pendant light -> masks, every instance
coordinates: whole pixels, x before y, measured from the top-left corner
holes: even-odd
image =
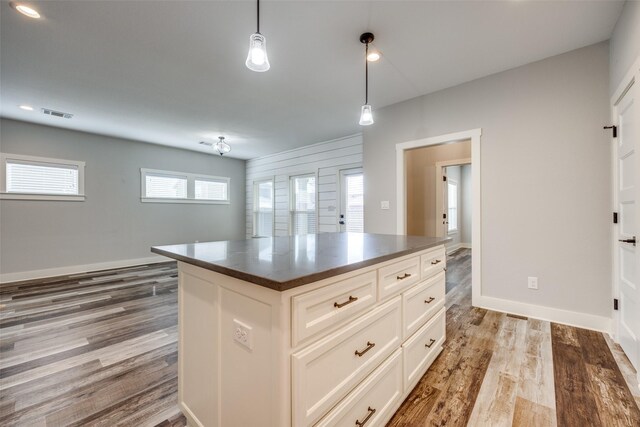
[[[374,123],[371,105],[368,104],[368,55],[369,45],[374,39],[374,35],[371,33],[363,33],[360,37],[360,42],[365,44],[365,104],[361,108],[361,114],[359,124],[363,126],[370,125]]]
[[[258,72],[264,72],[269,70],[270,66],[267,55],[266,46],[266,39],[260,32],[260,0],[257,0],[257,31],[250,36],[250,44],[249,51],[246,62],[246,65],[250,70]]]
[[[231,151],[230,145],[225,142],[225,137],[221,136],[218,136],[219,140],[214,146],[214,147],[218,152],[221,156]]]

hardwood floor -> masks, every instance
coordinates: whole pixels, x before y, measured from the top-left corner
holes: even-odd
[[[177,275],[175,262],[9,284],[0,286],[0,426],[145,426],[184,427],[185,420],[176,407],[177,395]],[[640,426],[640,391],[634,380],[635,372],[619,347],[599,333],[471,307],[471,251],[462,249],[449,257],[447,277],[447,339],[444,350],[390,422],[389,426],[502,426]]]
[[[448,260],[447,283],[447,340],[441,354],[390,422],[388,426],[577,426],[640,426],[639,394],[633,377],[635,372],[623,353],[601,333],[522,317],[504,314],[471,307],[471,269],[470,250],[463,249],[456,252]]]

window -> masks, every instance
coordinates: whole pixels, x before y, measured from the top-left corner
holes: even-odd
[[[290,178],[291,186],[291,205],[290,209],[291,215],[291,234],[297,235],[300,234],[312,234],[316,233],[316,175],[304,175],[302,176],[295,176]]]
[[[18,155],[6,154],[0,154],[2,172],[1,170],[0,195],[2,199],[52,200],[71,201],[81,201],[85,200],[84,189],[84,162]]]
[[[447,186],[447,193],[448,215],[448,232],[451,233],[458,231],[458,186],[456,181],[449,180]]]
[[[141,169],[141,202],[187,203],[215,203],[228,204],[230,179],[225,177],[219,177],[177,172],[147,169]]]
[[[273,213],[274,209],[274,184],[272,179],[271,179],[254,182],[254,197],[253,206],[254,210],[253,235],[257,237],[268,237],[273,236],[273,231],[274,217]]]

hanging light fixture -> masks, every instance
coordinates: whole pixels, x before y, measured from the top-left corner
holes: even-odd
[[[266,46],[266,39],[260,32],[260,0],[257,0],[257,31],[250,36],[250,44],[249,51],[246,62],[246,65],[250,70],[258,72],[264,72],[269,70],[270,66],[267,55]]]
[[[365,44],[365,104],[361,108],[361,114],[359,124],[363,126],[370,125],[374,123],[371,105],[368,104],[368,65],[369,45],[374,39],[374,35],[371,33],[363,33],[360,37],[360,42]]]
[[[221,136],[219,136],[219,141],[213,146],[216,150],[221,156],[230,152],[232,150],[231,149],[230,145],[225,142],[225,137]]]

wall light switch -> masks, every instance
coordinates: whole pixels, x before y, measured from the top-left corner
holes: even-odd
[[[382,210],[386,210],[390,209],[390,202],[388,201],[381,201],[381,208]]]
[[[538,278],[536,277],[528,277],[528,288],[531,289],[537,290],[538,288]]]

